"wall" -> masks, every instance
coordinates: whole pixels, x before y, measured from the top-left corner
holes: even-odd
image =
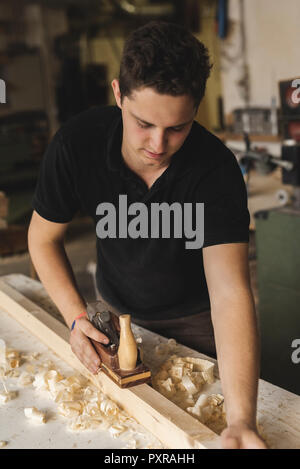
[[[285,2],[281,0],[244,0],[245,40],[245,60],[248,65],[249,77],[249,105],[254,106],[270,106],[271,96],[275,95],[277,99],[277,105],[279,105],[278,81],[299,76],[300,72],[300,54],[299,41],[300,7],[299,0],[289,0]],[[224,99],[224,109],[226,114],[230,113],[234,108],[245,106],[245,98],[242,87],[238,83],[244,76],[241,33],[241,13],[240,8],[242,0],[229,0],[230,34],[221,44],[221,75]]]
[[[197,118],[199,122],[211,131],[219,127],[218,103],[218,99],[222,94],[222,88],[220,72],[220,53],[219,40],[215,30],[216,2],[211,0],[209,1],[203,2],[201,10],[200,28],[200,32],[194,35],[208,48],[213,67],[211,71],[211,74],[207,82],[207,86],[205,96],[199,107]]]

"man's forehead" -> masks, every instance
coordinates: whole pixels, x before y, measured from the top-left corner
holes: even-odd
[[[186,95],[176,97],[168,95],[160,95],[150,90],[144,90],[144,92],[136,92],[130,97],[124,99],[124,103],[129,114],[134,118],[146,124],[155,125],[166,127],[177,127],[189,124],[193,121],[196,113],[192,98]]]
[[[165,127],[179,127],[184,126],[191,123],[193,121],[194,117],[194,114],[191,118],[185,121],[180,121],[173,118],[173,123],[170,124]],[[152,125],[154,126],[158,124],[158,122],[151,122],[147,120],[144,119],[138,115],[133,112],[129,111],[129,112],[131,115],[133,117],[143,123],[148,125]]]

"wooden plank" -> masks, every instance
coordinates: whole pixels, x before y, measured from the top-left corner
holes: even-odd
[[[6,311],[25,328],[35,335],[56,354],[79,372],[90,379],[133,417],[153,434],[168,448],[191,449],[220,448],[219,436],[146,384],[127,389],[121,389],[101,371],[96,377],[90,373],[72,352],[69,343],[69,329],[51,316],[41,308],[29,300],[2,280],[0,280],[0,306]]]

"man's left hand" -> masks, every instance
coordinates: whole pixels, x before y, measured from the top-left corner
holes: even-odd
[[[267,446],[259,436],[256,429],[250,426],[245,423],[238,423],[230,425],[222,432],[221,437],[221,443],[223,449],[267,449]]]

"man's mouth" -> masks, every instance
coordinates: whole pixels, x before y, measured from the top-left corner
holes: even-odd
[[[147,156],[153,158],[158,158],[156,159],[160,158],[165,155],[165,153],[161,153],[157,154],[158,153],[153,153],[145,149],[146,150],[144,150]]]

